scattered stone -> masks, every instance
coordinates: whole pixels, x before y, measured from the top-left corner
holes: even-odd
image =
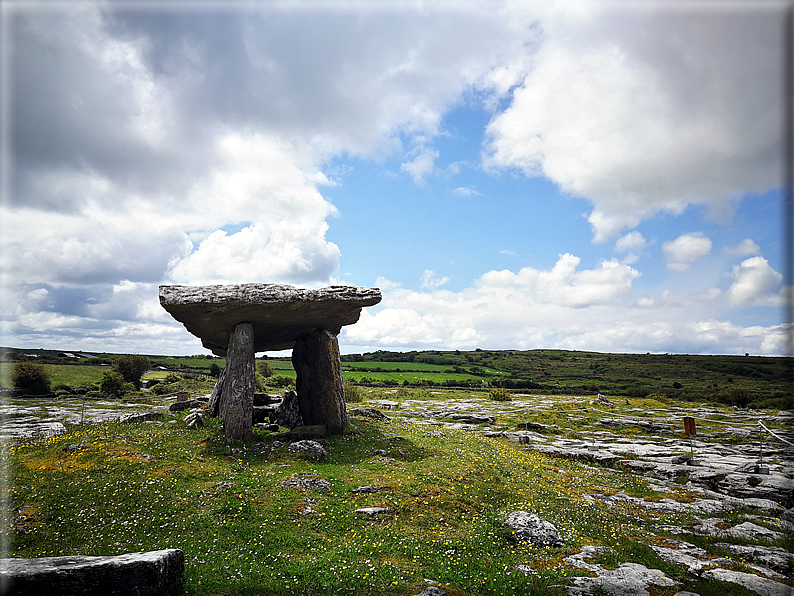
[[[544,430],[550,427],[547,425],[535,422],[527,421],[528,422],[519,423],[517,426],[518,429],[523,430],[530,430],[535,431]]]
[[[715,543],[714,546],[725,549],[732,556],[764,565],[779,572],[784,573],[790,572],[791,568],[794,567],[794,555],[784,548],[755,545],[744,545],[725,543]]]
[[[303,440],[291,443],[288,449],[292,452],[305,453],[315,456],[318,461],[323,462],[327,460],[327,452],[323,446],[319,442],[312,440]]]
[[[282,481],[281,485],[285,487],[297,488],[301,490],[327,490],[331,488],[330,484],[327,480],[316,478],[312,475],[297,474],[293,474],[289,479]]]
[[[324,438],[328,432],[324,425],[312,425],[310,426],[299,426],[286,433],[280,433],[275,436],[276,439],[286,441],[313,440],[320,442],[328,440]]]
[[[197,410],[186,415],[183,420],[186,422],[188,427],[193,429],[198,428],[204,425],[203,418],[205,414],[203,410]]]
[[[686,566],[691,572],[698,573],[704,569],[714,567],[721,564],[731,564],[730,560],[722,558],[708,558],[711,556],[706,551],[692,544],[681,541],[668,540],[665,542],[674,544],[676,548],[672,548],[655,545],[649,545],[652,550],[664,561]]]
[[[359,486],[351,491],[352,493],[357,494],[369,494],[377,492],[384,490],[388,490],[388,487],[380,486]]]
[[[552,524],[536,515],[526,511],[517,511],[510,514],[505,522],[505,526],[509,529],[513,531],[514,536],[520,541],[531,542],[534,546],[553,547],[563,546],[564,542],[557,528]]]
[[[278,431],[280,427],[278,424],[257,423],[253,425],[254,430],[255,429],[272,432]]]
[[[162,419],[163,415],[162,412],[156,411],[148,411],[150,412],[135,413],[123,415],[119,418],[119,422],[132,423],[137,423],[158,420]]]
[[[726,535],[736,538],[740,538],[752,540],[764,539],[774,541],[781,540],[785,537],[783,533],[771,530],[748,521],[734,526],[725,532]]]
[[[448,417],[458,422],[466,424],[481,424],[485,423],[492,424],[496,421],[494,416],[485,416],[470,414],[452,414]]]
[[[370,463],[390,463],[398,461],[394,458],[388,457],[381,457],[379,458],[374,460]]]
[[[88,444],[71,444],[64,448],[63,451],[68,454],[71,454],[81,450],[89,448],[91,446]]]
[[[608,399],[608,397],[604,395],[599,393],[595,402],[596,403],[600,405],[611,407],[615,405],[612,401]]]
[[[387,400],[373,400],[369,402],[378,406],[382,409],[389,409],[387,410],[396,409],[400,409],[400,405],[399,402]]]
[[[675,586],[676,582],[657,569],[649,569],[642,565],[634,563],[621,563],[617,569],[612,570],[601,567],[596,577],[573,577],[573,585],[565,588],[570,596],[592,596],[597,588],[612,596],[650,596],[650,592],[647,588],[652,586],[665,588]]]
[[[351,416],[367,417],[378,420],[389,420],[388,416],[377,410],[373,408],[355,408],[347,412]]]
[[[446,596],[446,591],[442,589],[435,586],[429,586],[414,596]]]
[[[0,559],[0,584],[3,588],[3,594],[10,596],[29,594],[57,594],[61,596],[92,594],[112,594],[120,596],[162,596],[177,592],[184,572],[184,553],[177,548],[156,551],[124,554],[117,556],[69,556],[26,559],[18,558]]]
[[[755,575],[721,568],[707,570],[703,573],[703,577],[711,578],[720,581],[734,583],[754,592],[760,596],[791,596],[792,592],[792,587],[772,580]]]
[[[222,490],[230,489],[234,486],[232,482],[225,481],[221,481],[216,484],[216,488]]]
[[[203,403],[196,399],[178,402],[175,402],[170,405],[168,409],[172,412],[177,412],[194,408],[203,406]]]
[[[367,507],[363,508],[355,509],[354,513],[365,515],[370,517],[384,514],[389,512],[391,510],[387,507]]]

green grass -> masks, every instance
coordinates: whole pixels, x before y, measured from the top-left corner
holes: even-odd
[[[61,384],[77,387],[98,382],[102,379],[103,374],[112,368],[108,366],[76,365],[58,365],[46,364],[45,366],[50,373],[51,383],[51,387]],[[4,379],[8,379],[10,383],[12,363],[0,363],[0,378]]]
[[[388,422],[351,418],[358,431],[332,438],[328,460],[323,464],[278,448],[269,461],[246,445],[238,455],[228,449],[216,419],[199,430],[186,429],[180,415],[169,415],[159,424],[105,424],[72,428],[65,436],[10,444],[4,460],[10,479],[6,512],[27,505],[27,521],[13,529],[4,521],[13,556],[32,557],[74,554],[99,555],[180,547],[186,555],[185,595],[290,594],[381,594],[399,596],[419,593],[424,577],[438,581],[451,595],[555,594],[549,586],[562,584],[581,571],[565,566],[561,559],[588,543],[613,547],[617,554],[603,563],[636,562],[660,566],[686,585],[684,569],[662,563],[650,549],[637,543],[654,541],[653,525],[661,520],[657,513],[584,500],[582,494],[624,491],[635,496],[657,496],[643,477],[618,471],[600,469],[522,449],[520,445],[469,433],[403,423],[396,410]],[[532,548],[514,543],[501,523],[516,509],[532,510],[558,526],[567,544],[559,549]],[[364,389],[367,398],[458,399],[472,395],[466,391],[434,392],[401,388],[396,391]],[[281,484],[295,474],[309,474],[329,481],[331,489],[302,492]],[[354,509],[367,506],[388,506],[390,513],[374,519],[355,514]],[[364,484],[387,487],[373,494],[354,494],[351,490]],[[691,516],[665,514],[664,523],[687,525]],[[373,452],[384,449],[395,462],[378,463]],[[255,430],[255,441],[270,443],[273,435]],[[513,571],[518,563],[534,569],[529,576]],[[82,444],[82,449],[67,455],[65,446]],[[300,515],[309,504],[317,514]],[[682,489],[676,498],[692,498]],[[510,422],[527,417],[519,411]]]

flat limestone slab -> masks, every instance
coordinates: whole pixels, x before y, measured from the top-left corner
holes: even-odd
[[[162,550],[127,554],[116,556],[69,556],[28,559],[14,558],[0,559],[0,593],[10,596],[57,594],[61,596],[81,595],[136,596],[163,596],[174,593],[178,588],[184,572],[184,553],[178,549]]]
[[[164,285],[159,288],[160,304],[192,334],[200,338],[204,346],[218,356],[225,356],[230,336],[238,323],[250,323],[254,330],[254,352],[291,349],[299,337],[312,333],[316,329],[325,329],[337,335],[342,327],[357,322],[363,307],[372,306],[381,301],[380,289],[349,286],[331,286],[315,290],[298,288],[289,285],[252,283],[248,284],[199,286]]]

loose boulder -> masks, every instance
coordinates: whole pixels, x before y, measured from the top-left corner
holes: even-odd
[[[557,547],[562,546],[564,542],[559,532],[555,526],[549,522],[532,513],[525,511],[517,511],[510,514],[505,522],[505,527],[513,531],[513,536],[520,541],[531,542],[534,546],[549,547]]]
[[[184,571],[184,553],[177,548],[156,551],[133,553],[116,556],[69,556],[28,559],[16,558],[0,559],[0,593],[7,596],[20,596],[34,594],[57,594],[61,596],[164,596],[175,592],[181,582]]]

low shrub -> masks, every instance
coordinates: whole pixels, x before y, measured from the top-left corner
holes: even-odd
[[[281,375],[278,375],[267,378],[267,384],[271,386],[278,387],[288,387],[293,385],[294,381],[289,377]]]
[[[495,388],[489,392],[489,399],[502,402],[512,401],[512,394],[504,388]]]
[[[50,376],[49,372],[45,366],[41,364],[30,362],[18,362],[13,365],[12,372],[12,379],[13,387],[17,393],[24,395],[45,395],[50,393]]]
[[[125,394],[127,384],[121,373],[114,371],[108,371],[103,374],[103,377],[100,383],[100,389],[101,393],[109,396],[120,397]]]
[[[353,385],[351,381],[344,381],[344,389],[345,401],[348,403],[355,403],[362,402],[364,398],[364,392],[359,386]]]

